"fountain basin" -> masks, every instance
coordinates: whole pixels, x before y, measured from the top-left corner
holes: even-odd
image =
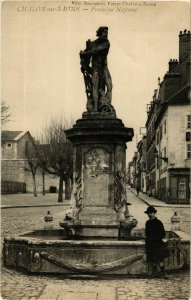
[[[63,230],[39,230],[30,232],[17,236],[6,237],[3,250],[3,257],[5,266],[24,270],[33,273],[49,273],[53,274],[57,273],[64,274],[93,274],[102,275],[117,274],[121,275],[134,274],[146,274],[148,270],[145,254],[145,245],[144,238],[141,231],[137,231],[134,237],[129,240],[122,240],[102,238],[98,239],[83,239],[76,237],[73,239],[67,239]],[[176,232],[167,232],[167,240],[170,246],[171,255],[165,259],[165,266],[167,270],[181,269],[185,264],[189,265],[189,236],[180,231]]]

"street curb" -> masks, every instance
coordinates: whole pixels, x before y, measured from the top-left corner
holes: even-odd
[[[143,201],[143,202],[149,206],[150,206],[150,204],[140,197],[136,195],[136,193],[130,189],[128,190],[138,198]]]
[[[16,206],[1,206],[1,209],[5,209],[16,208],[24,208],[39,207],[51,207],[55,206],[53,207],[60,206],[66,206],[71,204],[69,203],[64,203],[60,204],[50,204],[34,205],[22,205],[18,206],[20,205]]]
[[[180,205],[179,203],[179,206],[176,206],[176,204],[171,204],[173,205],[166,204],[166,206],[164,202],[164,205],[156,204],[152,204],[148,202],[144,199],[139,196],[136,195],[136,193],[129,188],[129,191],[134,194],[135,196],[141,200],[146,204],[149,206],[151,205],[155,207],[159,207],[172,208],[190,208],[190,207],[189,203],[188,205]],[[157,199],[156,200],[157,202]]]

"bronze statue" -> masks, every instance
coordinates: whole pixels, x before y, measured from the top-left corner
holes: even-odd
[[[86,49],[80,52],[81,68],[82,73],[83,73],[86,90],[87,98],[87,110],[90,112],[95,111],[102,112],[100,111],[116,112],[111,104],[112,92],[112,80],[108,69],[107,62],[107,56],[109,51],[110,45],[108,38],[108,27],[98,27],[97,34],[98,38],[94,41],[87,40],[86,45]]]

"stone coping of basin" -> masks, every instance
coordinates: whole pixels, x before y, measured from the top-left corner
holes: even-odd
[[[71,223],[59,222],[60,226],[64,228],[85,228],[83,227],[88,228],[109,228],[107,229],[114,228],[120,228],[120,224],[110,224],[112,225],[108,224],[77,224]]]
[[[133,245],[131,246],[138,245],[144,245],[145,243],[145,238],[141,237],[140,238],[139,240],[113,240],[105,239],[103,240],[98,238],[98,239],[91,240],[87,239],[79,240],[72,240],[74,239],[68,240],[62,240],[58,239],[52,240],[48,239],[48,234],[46,240],[42,239],[37,236],[38,237],[29,236],[35,232],[36,231],[28,231],[18,235],[13,235],[7,236],[3,239],[6,241],[24,242],[28,244],[37,245],[54,245],[69,246],[75,245],[84,246],[84,245],[89,246],[103,245],[104,246],[120,246]],[[185,243],[190,243],[190,236],[188,236],[185,232],[181,231],[173,231],[177,236],[177,238],[163,239],[164,241],[181,239],[181,243],[187,242]],[[44,232],[48,232],[48,230],[44,230]],[[65,237],[64,234],[63,237]]]
[[[182,242],[183,241],[190,241],[190,235],[189,235],[186,233],[182,231],[170,230],[172,231],[176,234],[178,235]]]
[[[120,247],[128,245],[134,246],[137,245],[143,245],[145,244],[144,240],[128,241],[116,240],[118,241],[98,240],[85,240],[81,241],[77,240],[42,240],[38,238],[29,237],[18,237],[14,236],[12,237],[7,237],[6,236],[5,241],[18,242],[25,242],[26,244],[37,245],[50,245],[69,246],[73,246],[71,245],[80,246],[98,246],[96,245],[103,246],[120,246]]]

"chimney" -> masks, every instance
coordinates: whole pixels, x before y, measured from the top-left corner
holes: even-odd
[[[179,38],[179,63],[180,63],[186,59],[189,55],[191,50],[191,35],[189,30],[188,33],[186,29],[185,28],[184,32],[180,31]]]
[[[169,72],[171,72],[178,64],[178,60],[176,59],[170,59],[169,64]]]

